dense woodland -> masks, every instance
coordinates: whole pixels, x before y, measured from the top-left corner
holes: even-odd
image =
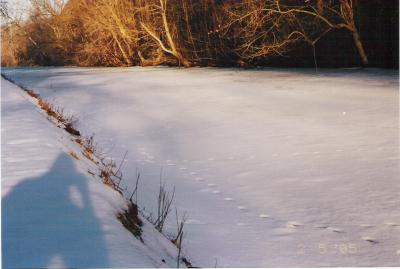
[[[40,65],[117,66],[150,65],[199,66],[233,66],[250,67],[259,66],[334,67],[365,66],[398,68],[398,0],[392,0],[130,0],[32,0],[29,18],[22,20],[10,17],[5,6],[1,10],[3,20],[1,32],[2,55],[1,64],[5,66]]]

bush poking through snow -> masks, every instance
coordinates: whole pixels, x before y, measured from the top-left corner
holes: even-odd
[[[162,181],[160,176],[160,184],[157,202],[157,218],[154,220],[152,222],[156,229],[160,232],[162,232],[165,222],[170,212],[170,208],[172,204],[174,197],[175,193],[175,189],[174,187],[172,193],[166,190],[165,184]]]
[[[138,199],[138,187],[140,179],[140,172],[136,171],[136,178],[135,187],[129,199],[129,201],[133,202],[133,197],[135,197],[135,203],[137,203]]]
[[[102,152],[99,147],[97,143],[94,142],[94,134],[92,134],[92,135],[88,137],[84,137],[81,139],[77,139],[76,142],[82,146],[83,150],[82,152],[85,157],[94,162],[93,156],[95,156],[99,158],[101,158]]]
[[[175,208],[176,220],[177,230],[177,234],[175,238],[173,239],[171,239],[171,241],[178,249],[177,264],[177,268],[181,267],[180,266],[180,260],[182,248],[182,243],[184,234],[183,230],[186,220],[186,216],[185,212],[181,220],[179,220],[178,211],[176,207]],[[184,258],[183,258],[183,259],[187,260]]]
[[[71,117],[67,118],[67,122],[63,124],[65,124],[65,130],[69,133],[75,136],[80,136],[80,132],[79,131],[74,128],[76,127],[74,127],[77,121],[72,115]]]
[[[117,163],[112,159],[109,159],[103,158],[100,160],[101,164],[100,170],[100,174],[99,176],[103,179],[103,183],[110,186],[117,191],[122,195],[124,190],[125,189],[121,188],[121,184],[123,177],[121,170],[122,164],[124,163],[127,153],[128,152],[126,152],[117,169]]]
[[[46,112],[49,117],[52,117],[57,119],[57,116],[54,110],[54,106],[50,103],[41,98],[38,98],[38,103],[41,108]]]
[[[179,248],[177,249],[181,249],[182,245],[183,233],[184,235],[183,229],[187,219],[186,217],[186,213],[184,213],[180,221],[177,208],[175,206],[176,221],[177,229],[177,233],[175,238],[171,239],[171,242]]]
[[[36,99],[39,99],[40,97],[40,95],[36,93],[32,90],[29,90],[29,89],[25,91],[32,97]]]
[[[122,174],[118,168],[117,170],[117,166],[115,161],[111,159],[112,160],[106,160],[102,159],[101,162],[100,173],[99,177],[103,180],[103,183],[111,187],[117,191],[121,194],[123,194],[123,190],[120,186],[120,184],[122,180]]]
[[[128,231],[130,231],[134,236],[138,238],[142,241],[140,237],[142,233],[142,231],[141,227],[143,224],[139,217],[138,212],[138,208],[136,204],[135,205],[132,201],[128,201],[128,208],[124,211],[118,214],[117,217],[118,219]]]
[[[80,159],[76,153],[72,151],[69,152],[70,156],[72,156],[74,159],[79,160]]]

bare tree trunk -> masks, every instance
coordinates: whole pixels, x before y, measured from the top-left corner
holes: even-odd
[[[367,66],[368,64],[368,58],[365,51],[363,46],[361,40],[360,36],[357,30],[352,33],[354,42],[355,42],[356,47],[361,58],[363,66]]]
[[[354,7],[357,3],[357,1],[349,0],[341,0],[340,4],[341,12],[342,17],[348,27],[346,27],[347,29],[351,31],[355,44],[361,59],[364,66],[368,65],[368,58],[364,49],[354,18]]]
[[[183,66],[188,67],[190,66],[190,64],[177,49],[173,38],[171,33],[169,24],[167,18],[167,0],[160,0],[162,20],[167,40],[171,49],[172,53],[178,60]]]

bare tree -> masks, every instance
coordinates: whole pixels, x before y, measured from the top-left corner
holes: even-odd
[[[139,37],[139,31],[135,19],[135,15],[138,10],[136,6],[130,0],[100,0],[98,1],[82,1],[78,2],[82,13],[82,22],[84,31],[85,39],[79,52],[79,57],[80,61],[89,65],[95,63],[106,63],[106,65],[124,65],[129,66],[134,64],[134,57],[137,51],[137,45]]]
[[[353,39],[357,48],[359,54],[362,60],[363,65],[368,65],[368,58],[362,43],[360,35],[355,23],[354,14],[355,2],[357,1],[349,0],[340,0],[340,11],[341,17],[344,21],[344,25],[343,27],[350,31],[353,35]]]
[[[314,1],[308,1],[302,4],[296,0],[294,4],[289,1],[271,0],[249,0],[234,4],[228,4],[225,8],[229,18],[226,24],[218,30],[222,30],[226,35],[233,36],[238,42],[237,53],[244,59],[253,59],[259,57],[265,57],[273,55],[282,55],[289,49],[291,45],[300,41],[306,42],[313,46],[325,35],[329,32],[335,29],[345,29],[351,32],[360,56],[364,65],[368,64],[368,60],[359,35],[354,19],[354,8],[352,0],[327,1],[320,0]]]
[[[8,5],[7,1],[0,1],[0,15],[2,19],[6,19],[9,18]]]
[[[179,49],[177,44],[178,40],[176,30],[173,30],[173,22],[169,19],[168,0],[159,0],[157,1],[146,1],[142,2],[142,14],[140,17],[140,24],[143,29],[156,43],[162,52],[173,56],[182,65],[186,67],[191,65],[189,61],[185,58]]]

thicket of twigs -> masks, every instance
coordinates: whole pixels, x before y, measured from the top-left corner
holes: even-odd
[[[2,28],[2,65],[54,65],[107,66],[156,65],[162,64],[185,66],[221,66],[234,65],[247,66],[257,64],[272,56],[287,55],[298,44],[308,45],[312,50],[321,39],[335,31],[345,31],[351,39],[356,52],[364,65],[368,65],[368,58],[356,23],[355,12],[358,0],[68,0],[31,0],[32,8],[29,19],[22,21],[7,16],[7,10],[1,10],[7,22]]]

